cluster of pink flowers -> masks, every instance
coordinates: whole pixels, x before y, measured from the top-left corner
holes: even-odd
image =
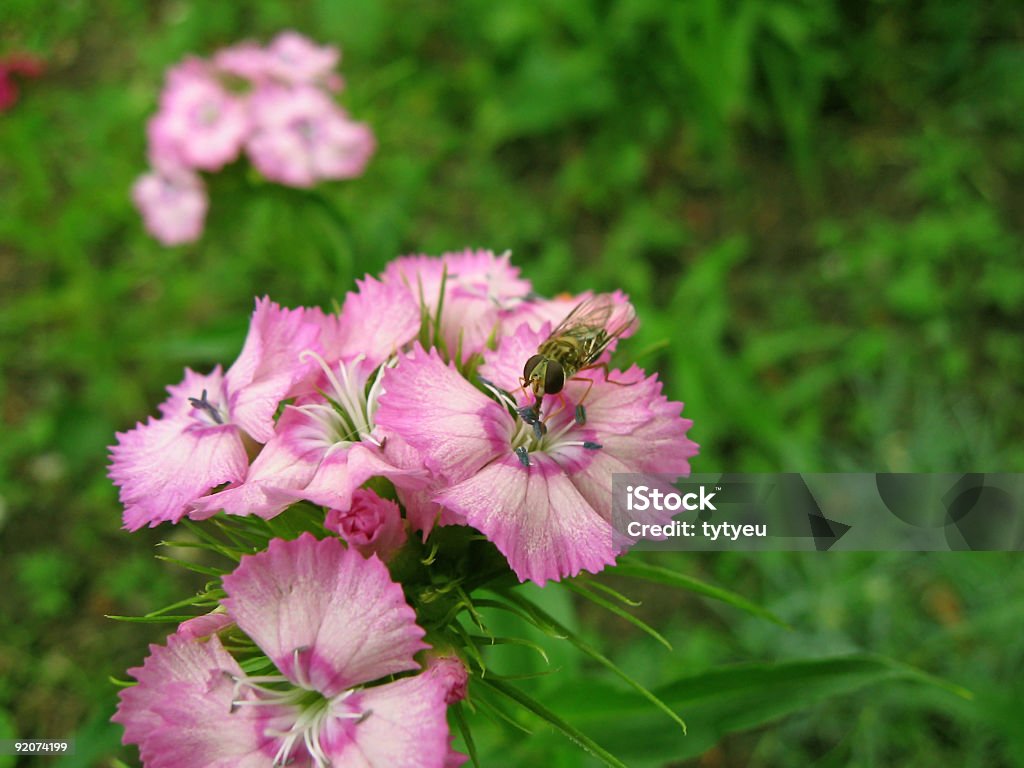
[[[254,167],[268,180],[295,187],[309,187],[322,180],[352,178],[362,173],[376,145],[368,125],[353,121],[331,96],[343,86],[335,71],[341,55],[336,47],[320,47],[294,31],[281,32],[266,48],[247,41],[219,51],[211,59],[189,58],[169,70],[157,113],[148,125],[149,158],[153,169],[137,179],[132,196],[150,233],[166,246],[193,241],[201,235],[209,201],[200,171],[217,171],[239,158],[244,150]]]
[[[589,295],[539,300],[506,255],[469,250],[437,257],[413,256],[396,259],[378,278],[366,276],[334,315],[315,308],[283,309],[265,298],[258,301],[241,354],[227,371],[186,372],[160,408],[160,416],[117,436],[110,472],[125,507],[124,526],[129,530],[223,513],[273,518],[301,500],[323,508],[323,542],[308,535],[245,558],[225,582],[224,612],[183,626],[134,673],[140,684],[124,692],[117,717],[149,765],[179,765],[186,749],[205,765],[264,765],[269,757],[296,765],[444,766],[460,760],[450,750],[444,707],[465,694],[466,672],[462,663],[427,661],[423,672],[369,687],[361,686],[420,666],[412,656],[425,647],[415,616],[385,568],[414,535],[426,539],[436,526],[469,526],[491,540],[520,581],[547,582],[610,566],[629,544],[613,534],[611,485],[613,473],[687,474],[696,450],[680,403],[667,400],[658,379],[633,366],[624,371],[582,370],[532,418],[534,395],[522,383],[523,367],[562,319]],[[234,623],[268,656],[276,672],[247,676],[212,633]],[[625,295],[602,295],[612,314],[633,317]],[[366,486],[393,487],[398,504]],[[652,512],[651,522],[667,522],[672,513]]]

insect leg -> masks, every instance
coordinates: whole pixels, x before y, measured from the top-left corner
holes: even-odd
[[[585,424],[586,420],[586,411],[583,404],[590,392],[593,386],[593,380],[589,379],[578,379],[587,381],[587,388],[583,395],[580,399],[575,408],[575,420],[576,424],[581,426]]]
[[[546,422],[558,414],[566,408],[566,399],[563,391],[563,393],[558,394],[559,402],[559,406],[547,414],[543,421],[545,423],[544,430],[546,433]]]

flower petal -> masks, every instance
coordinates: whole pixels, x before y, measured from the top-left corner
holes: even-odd
[[[490,250],[469,250],[443,254],[439,257],[420,255],[403,257],[390,262],[382,276],[384,283],[407,285],[432,318],[436,316],[442,283],[445,288],[441,319],[441,333],[450,356],[454,357],[457,349],[461,348],[463,361],[473,354],[484,350],[489,340],[499,332],[501,318],[531,292],[531,283],[519,277],[519,269],[510,265],[510,253],[497,256]]]
[[[359,691],[360,706],[368,716],[354,728],[354,732],[342,733],[332,743],[321,741],[335,768],[444,768],[449,752],[449,731],[446,718],[445,689],[436,679],[423,674]]]
[[[189,517],[196,520],[206,519],[223,509],[227,514],[240,515],[254,514],[266,519],[272,518],[295,502],[294,491],[306,488],[330,445],[309,440],[298,439],[309,418],[295,407],[286,407],[277,425],[275,433],[253,461],[243,481],[234,486],[203,497],[194,502]]]
[[[506,557],[511,567],[521,581],[532,580],[542,586],[548,580],[572,576],[584,570],[596,573],[615,561],[612,527],[588,503],[553,459],[542,453],[530,453],[531,466],[525,468],[511,451],[507,456],[491,464],[475,475],[439,495],[437,501],[465,516],[468,523],[485,534]]]
[[[254,768],[267,765],[268,757],[264,750],[272,739],[261,735],[271,713],[244,707],[232,711],[234,688],[230,676],[244,674],[237,663],[224,649],[216,635],[203,642],[179,633],[169,637],[167,646],[150,645],[150,655],[142,666],[127,671],[138,680],[138,685],[121,690],[118,710],[111,719],[125,726],[123,744],[138,744],[144,764],[153,768],[170,768],[174,766],[213,766],[221,768],[238,765]]]
[[[428,352],[417,346],[410,355],[401,357],[398,366],[385,372],[376,421],[384,433],[393,432],[420,453],[428,469],[451,482],[456,482],[474,473],[496,456],[507,450],[513,423],[507,411],[476,389],[451,366],[442,362],[435,349]]]
[[[284,675],[301,687],[311,688],[329,697],[347,689],[394,673],[417,668],[413,655],[427,645],[421,640],[425,632],[415,624],[415,613],[406,603],[401,587],[392,581],[386,567],[375,556],[365,560],[356,550],[345,549],[337,538],[318,541],[307,532],[294,541],[272,540],[265,552],[243,558],[237,569],[222,579],[228,598],[222,602],[241,628],[261,647]]]
[[[238,429],[232,424],[217,424],[202,417],[207,415],[189,403],[189,397],[199,398],[204,391],[217,393],[221,387],[221,377],[218,369],[206,377],[187,369],[183,383],[167,388],[172,396],[159,407],[165,417],[138,424],[132,431],[117,433],[118,443],[110,448],[111,462],[109,476],[120,489],[120,499],[124,506],[124,528],[134,531],[146,525],[151,527],[165,521],[178,522],[186,513],[190,504],[216,486],[228,482],[237,482],[245,476],[248,460]]]
[[[265,298],[256,300],[256,306],[245,343],[238,358],[225,375],[225,385],[230,397],[230,419],[258,442],[265,443],[272,437],[274,425],[273,418],[281,400],[299,394],[295,386],[310,375],[311,365],[299,361],[301,351],[312,348],[319,335],[319,325],[315,322],[306,320],[304,309],[287,310]]]
[[[330,359],[364,354],[370,363],[369,367],[374,368],[414,339],[419,331],[420,314],[415,297],[407,286],[396,282],[384,283],[368,275],[361,281],[357,281],[358,291],[347,294],[338,322],[339,333],[334,345],[327,350]]]
[[[630,472],[647,472],[684,476],[690,473],[689,459],[698,453],[700,447],[686,436],[693,421],[680,418],[683,404],[668,400],[662,393],[662,385],[655,374],[647,378],[640,368],[633,366],[626,371],[610,371],[606,379],[604,371],[589,371],[582,374],[595,382],[586,399],[586,426],[597,433],[603,451],[615,456],[631,468]]]

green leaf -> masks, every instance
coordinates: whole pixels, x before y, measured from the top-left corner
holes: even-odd
[[[561,581],[560,585],[629,622],[659,642],[668,650],[672,651],[672,646],[664,636],[645,622],[629,613],[617,605],[595,593],[581,584],[577,584],[570,581]]]
[[[792,627],[768,610],[731,591],[707,583],[688,575],[661,567],[632,560],[628,562],[620,562],[614,569],[613,573],[686,590],[721,601],[747,612],[773,622],[788,629]]]
[[[479,683],[503,695],[544,720],[581,748],[599,759],[607,765],[616,768],[626,768],[626,765],[581,732],[562,719],[539,702],[516,688],[501,681],[491,678],[484,679],[480,678]]]
[[[503,592],[505,598],[533,616],[539,625],[563,636],[579,650],[618,676],[646,699],[664,712],[679,725],[683,732],[686,733],[686,724],[680,716],[650,691],[601,653],[544,611],[527,600],[516,594]]]
[[[687,759],[701,754],[730,733],[761,726],[834,697],[849,694],[870,685],[901,680],[930,684],[965,698],[971,696],[969,691],[887,658],[864,654],[784,663],[735,665],[679,679],[655,690],[659,698],[674,709],[686,709],[689,728],[685,738],[650,718],[646,701],[635,693],[618,690],[604,683],[590,683],[584,687],[564,686],[550,696],[548,704],[560,711],[573,711],[574,721],[591,732],[600,732],[605,743],[626,759],[634,758],[647,764]]]
[[[475,745],[468,722],[467,723],[463,709],[462,702],[456,702],[452,709],[454,714],[454,718],[465,743],[467,752],[472,762],[474,768],[481,768],[479,762]]]

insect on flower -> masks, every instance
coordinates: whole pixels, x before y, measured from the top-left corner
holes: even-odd
[[[535,397],[535,404],[518,409],[519,416],[527,423],[534,426],[536,432],[543,432],[544,428],[540,421],[541,406],[544,396],[559,394],[567,382],[581,371],[600,367],[605,369],[607,381],[607,364],[597,364],[598,359],[612,342],[635,326],[636,316],[631,306],[626,305],[627,312],[610,326],[614,310],[613,297],[609,294],[599,294],[579,303],[538,348],[538,352],[526,361],[520,382],[523,388],[530,387]],[[582,425],[586,419],[583,403],[594,382],[587,380],[588,387],[576,406],[575,415],[576,422]]]

